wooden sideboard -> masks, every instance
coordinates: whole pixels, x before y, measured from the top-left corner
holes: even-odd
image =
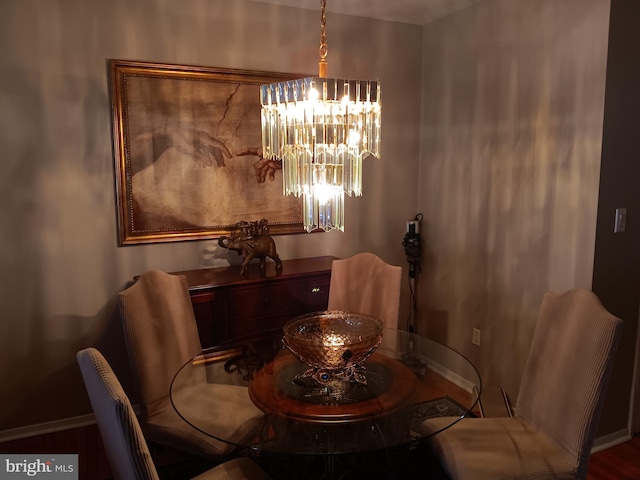
[[[251,262],[244,276],[239,273],[240,265],[234,266],[173,272],[186,276],[203,349],[218,344],[232,338],[247,335],[261,330],[280,327],[289,320],[307,312],[326,310],[327,306],[332,262],[336,257],[323,256],[283,261],[283,269],[280,275],[276,274],[274,262],[266,262],[266,277],[260,276],[257,262]]]

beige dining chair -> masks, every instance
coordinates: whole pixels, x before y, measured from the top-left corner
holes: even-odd
[[[451,479],[455,480],[548,479],[586,479],[590,453],[599,419],[622,327],[622,321],[608,312],[593,292],[583,289],[575,289],[560,294],[548,293],[544,296],[525,368],[513,418],[464,418],[450,428],[441,431],[450,419],[430,419],[421,424],[423,433],[430,434],[429,443],[434,453]]]
[[[375,254],[368,252],[363,252],[346,259],[337,259],[332,262],[331,275],[328,303],[328,310],[339,310],[366,314],[374,316],[382,320],[385,328],[398,328],[402,273],[402,267],[388,264]]]
[[[199,427],[203,430],[217,433],[229,443],[218,440],[193,427],[182,419],[173,407],[170,397],[170,390],[172,379],[182,366],[202,350],[192,305],[185,276],[169,274],[158,270],[150,270],[141,275],[133,285],[118,294],[124,334],[137,398],[140,408],[140,423],[146,438],[152,442],[205,457],[219,456],[223,458],[232,454],[235,449],[232,443],[241,444],[257,423],[262,421],[263,415],[251,402],[246,386],[216,385],[193,381],[192,391],[181,391],[181,396],[191,398],[190,414],[199,416],[201,420]],[[206,406],[206,396],[217,398],[218,410],[212,411]]]
[[[94,412],[114,478],[118,480],[155,480],[160,478],[130,401],[109,364],[102,354],[96,348],[88,348],[79,351],[76,355],[92,408]],[[238,457],[220,464],[194,478],[201,480],[260,480],[270,478],[253,460],[247,457]]]

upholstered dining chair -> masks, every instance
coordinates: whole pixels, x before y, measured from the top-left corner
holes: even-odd
[[[112,472],[116,480],[152,480],[159,479],[159,475],[147,445],[138,421],[130,401],[109,364],[102,354],[96,348],[88,348],[79,351],[76,356],[103,441]],[[201,480],[256,480],[270,478],[254,461],[247,457],[239,457],[220,464],[194,478]]]
[[[388,264],[375,254],[368,252],[363,252],[346,259],[337,259],[332,262],[331,275],[328,303],[328,309],[363,313],[377,317],[382,320],[385,327],[396,329],[398,326],[402,273],[402,267]]]
[[[149,441],[205,457],[219,456],[223,458],[233,453],[235,446],[215,439],[191,426],[180,417],[171,404],[170,389],[173,377],[183,365],[202,350],[192,305],[185,276],[169,274],[158,270],[150,270],[141,275],[133,285],[118,294],[124,334],[140,411],[140,422],[142,430]],[[221,432],[227,440],[241,445],[251,422],[260,422],[264,415],[251,402],[247,388],[243,386],[209,385],[204,382],[194,382],[193,391],[179,393],[192,397],[192,410],[201,409],[203,421],[209,422],[210,431]],[[207,394],[217,396],[219,408],[216,412],[200,406],[198,400]]]
[[[451,479],[455,480],[546,479],[586,479],[589,458],[622,327],[622,321],[608,312],[593,292],[583,289],[574,289],[561,294],[547,293],[543,299],[521,383],[514,416],[502,418],[464,418],[450,428],[440,431],[447,423],[448,419],[430,419],[421,424],[424,433],[433,433],[429,440],[434,453]]]

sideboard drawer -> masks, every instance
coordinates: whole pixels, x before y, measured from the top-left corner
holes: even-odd
[[[289,320],[305,313],[327,309],[332,262],[336,257],[324,256],[289,260],[284,260],[282,272],[276,272],[274,262],[266,262],[266,276],[261,276],[255,262],[249,264],[248,273],[240,275],[238,266],[234,266],[176,272],[172,273],[186,276],[190,294],[199,331],[201,343],[204,348],[219,344],[231,338],[251,334],[264,329],[280,327]]]
[[[266,317],[290,312],[294,313],[299,311],[305,304],[307,297],[306,288],[307,284],[304,280],[269,285],[235,289],[228,292],[228,301],[229,311],[233,318],[239,321],[259,317]]]
[[[328,303],[330,280],[330,276],[319,276],[314,278],[310,278],[306,280],[306,284],[304,288],[304,304],[308,307],[308,311],[321,311],[326,310]]]

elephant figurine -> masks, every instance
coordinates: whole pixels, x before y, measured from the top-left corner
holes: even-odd
[[[240,274],[243,275],[246,271],[247,266],[252,259],[257,258],[261,261],[259,267],[262,277],[266,274],[265,258],[268,257],[276,263],[276,271],[279,275],[282,271],[282,262],[276,251],[276,247],[274,241],[268,232],[267,221],[263,219],[259,222],[248,222],[244,221],[236,224],[234,229],[229,236],[221,236],[218,240],[219,246],[230,250],[238,251],[238,255],[243,255],[243,260],[240,269]]]

